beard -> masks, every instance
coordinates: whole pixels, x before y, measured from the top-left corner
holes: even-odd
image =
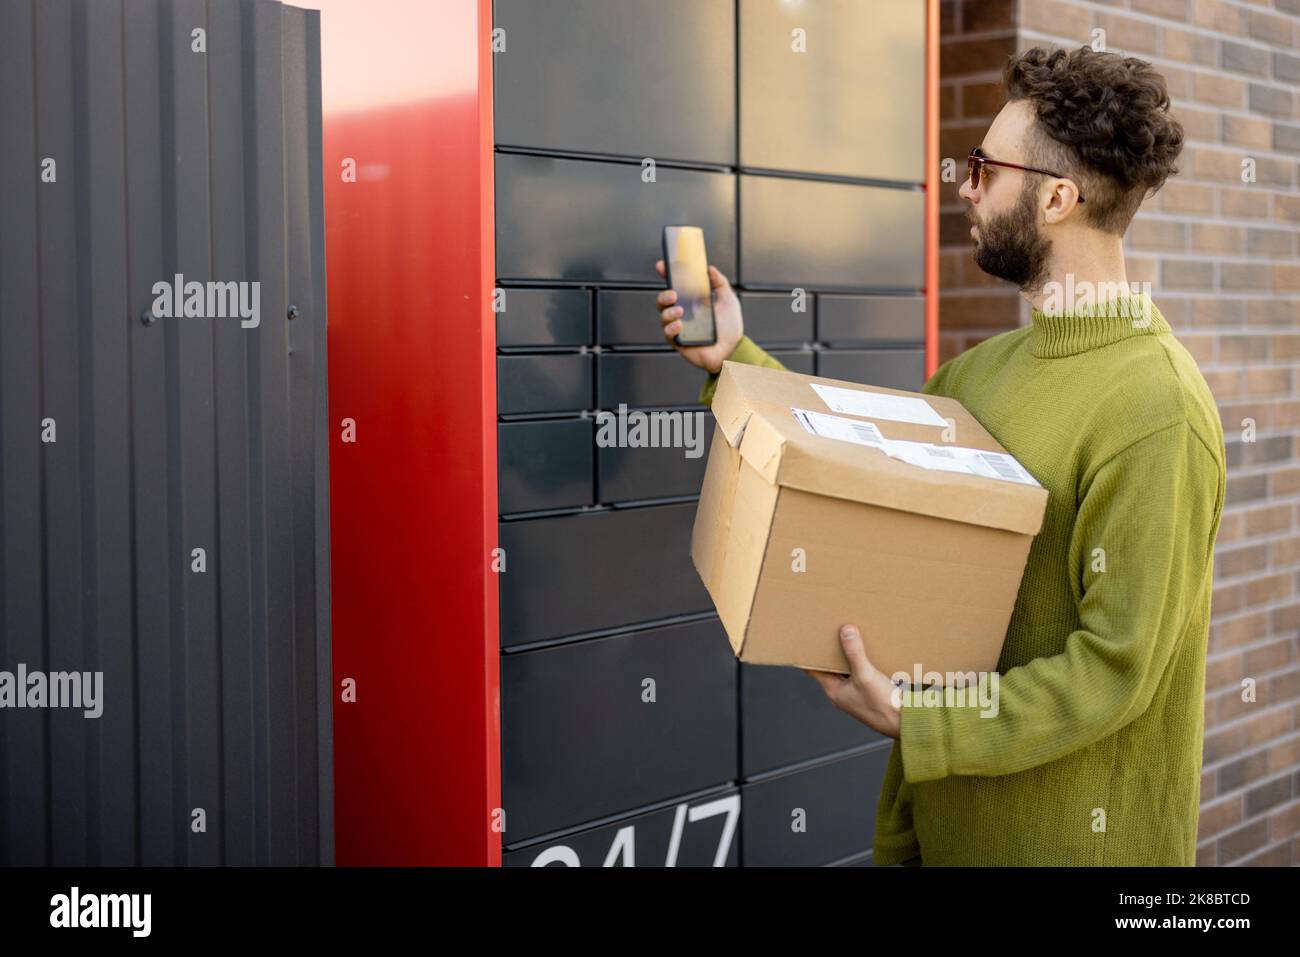
[[[1036,216],[1036,190],[1028,184],[1012,209],[983,223],[978,223],[979,233],[973,253],[975,262],[981,270],[995,277],[1013,283],[1022,291],[1038,288],[1047,272],[1051,242],[1040,234]],[[968,213],[968,218],[973,218],[973,211]]]

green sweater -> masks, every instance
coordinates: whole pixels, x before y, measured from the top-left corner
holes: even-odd
[[[920,855],[925,865],[1194,865],[1200,798],[1206,646],[1208,638],[1213,554],[1226,489],[1224,438],[1215,402],[1194,361],[1149,298],[1136,296],[1063,317],[1032,313],[1032,325],[996,335],[942,365],[922,391],[958,399],[1050,492],[1044,522],[1032,545],[1000,658],[997,715],[981,718],[979,703],[923,702],[916,689],[903,694],[900,738],[894,742],[877,808],[873,861],[886,866]],[[779,363],[746,338],[732,359],[778,367]],[[700,396],[709,403],[717,379],[713,375]]]

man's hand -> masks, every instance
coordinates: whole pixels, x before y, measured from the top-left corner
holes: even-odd
[[[713,345],[695,346],[680,346],[672,340],[681,332],[682,307],[675,305],[677,298],[675,291],[670,288],[659,293],[657,299],[663,333],[668,342],[689,362],[714,374],[720,372],[724,360],[730,357],[743,336],[743,321],[741,305],[726,277],[715,267],[711,265],[707,267],[714,295],[713,308],[715,319],[716,341]],[[656,260],[655,268],[659,275],[666,276],[664,260]]]
[[[841,628],[840,636],[851,670],[850,676],[810,669],[802,669],[819,683],[834,706],[858,719],[880,733],[896,739],[900,737],[900,698],[897,687],[890,678],[875,668],[866,656],[858,629],[853,625],[846,625]]]

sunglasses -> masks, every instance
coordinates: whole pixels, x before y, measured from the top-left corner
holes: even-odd
[[[982,171],[985,166],[1001,167],[1039,173],[1059,178],[1067,178],[1058,173],[1047,170],[1006,162],[993,160],[984,155],[980,147],[974,147],[968,157],[968,171],[970,184],[972,189],[977,189],[980,184]],[[1085,200],[1080,191],[1078,197],[1078,201],[1081,205]]]

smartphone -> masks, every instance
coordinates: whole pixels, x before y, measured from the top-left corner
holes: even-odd
[[[666,225],[663,231],[663,256],[668,287],[677,293],[677,304],[683,308],[682,329],[674,339],[677,344],[683,346],[711,345],[717,341],[712,298],[712,289],[708,273],[703,231],[699,227],[687,225]]]

